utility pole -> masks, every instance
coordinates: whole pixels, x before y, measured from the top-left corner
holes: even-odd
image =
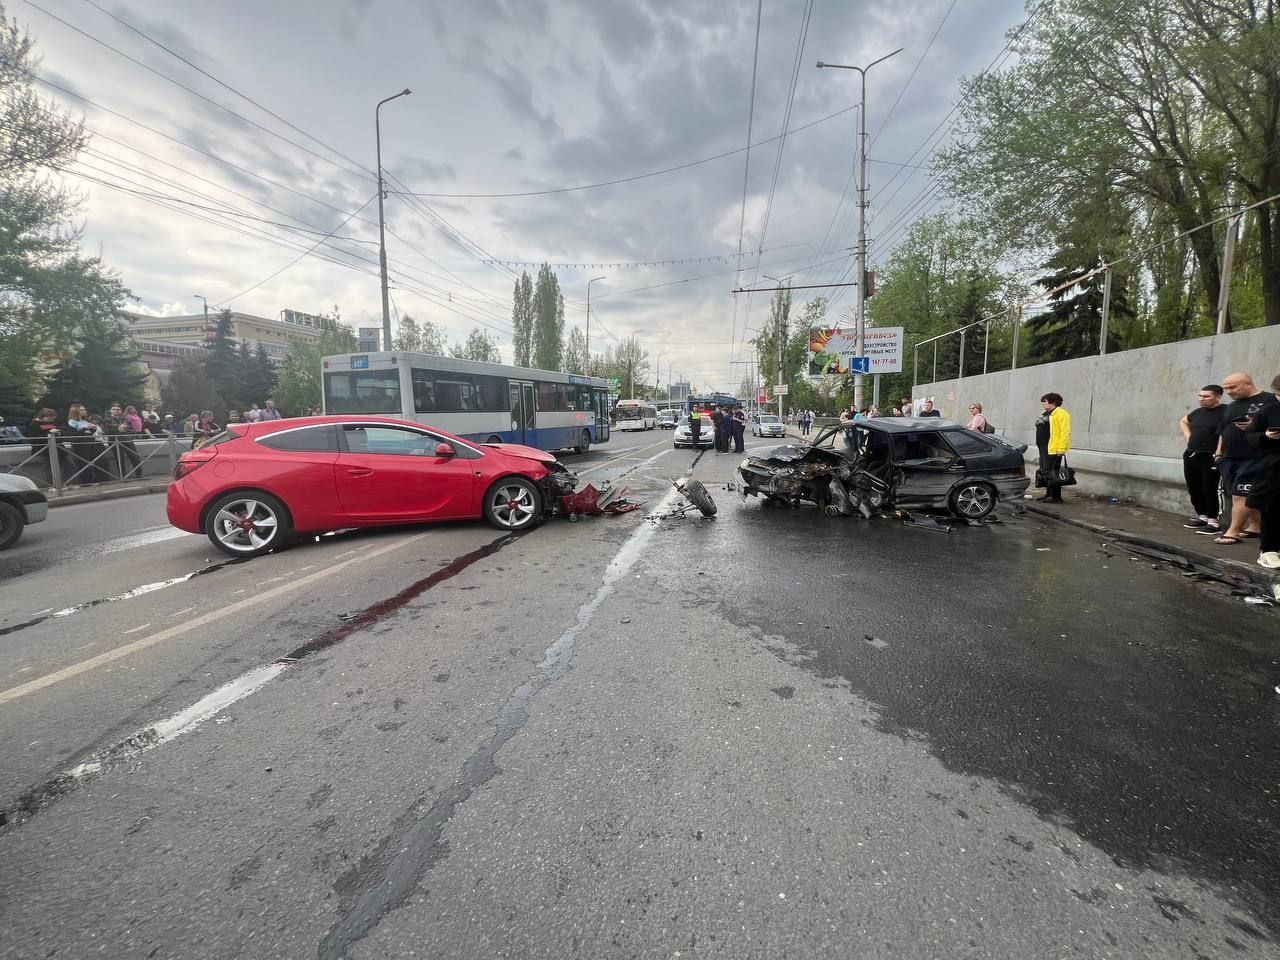
[[[590,279],[588,282],[587,288],[585,338],[587,373],[590,374],[591,362],[589,345],[590,343],[590,296],[591,284],[598,281],[606,278],[602,276]]]
[[[861,90],[859,116],[859,219],[857,249],[857,284],[855,293],[856,315],[855,349],[859,357],[864,356],[865,312],[867,281],[866,259],[867,255],[866,226],[866,211],[869,204],[867,171],[866,116],[866,73],[872,67],[900,53],[902,48],[871,62],[864,67],[816,62],[820,70],[825,67],[855,70],[860,74]],[[856,373],[854,380],[854,404],[857,409],[862,410],[864,398],[864,374]]]
[[[383,104],[402,96],[408,95],[412,92],[406,88],[401,92],[379,101],[375,108],[375,132],[379,223],[379,250],[383,337],[383,348],[388,351],[392,350],[387,263],[385,239],[385,226],[384,203],[385,192],[380,144],[380,109]]]
[[[785,382],[784,368],[785,362],[785,351],[788,335],[789,300],[788,299],[787,311],[780,311],[778,319],[778,327],[776,331],[778,338],[778,350],[777,383],[775,387]],[[785,289],[789,291],[789,284],[791,276],[780,278],[764,275],[766,279],[772,280],[779,285],[779,292]],[[777,395],[779,420],[783,420],[783,404],[782,395]]]

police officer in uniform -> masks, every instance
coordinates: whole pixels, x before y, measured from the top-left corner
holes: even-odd
[[[691,407],[689,415],[689,424],[692,443],[692,449],[697,453],[701,429],[701,415],[696,405]]]

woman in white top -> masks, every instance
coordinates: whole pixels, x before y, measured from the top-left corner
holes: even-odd
[[[974,402],[969,405],[969,411],[971,414],[971,419],[967,426],[970,430],[981,433],[986,432],[986,426],[987,422],[982,412],[982,404]]]

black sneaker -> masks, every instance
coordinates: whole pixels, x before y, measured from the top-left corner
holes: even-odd
[[[1208,525],[1208,521],[1199,517],[1191,518],[1186,522],[1184,522],[1183,527],[1188,529],[1203,528]]]
[[[1222,532],[1222,528],[1220,524],[1211,521],[1206,523],[1204,528],[1195,530],[1196,534],[1209,536],[1219,536]]]

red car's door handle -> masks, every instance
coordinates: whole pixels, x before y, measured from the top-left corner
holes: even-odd
[[[371,468],[356,467],[352,467],[347,469],[348,476],[355,477],[366,477],[372,475],[373,471]]]

